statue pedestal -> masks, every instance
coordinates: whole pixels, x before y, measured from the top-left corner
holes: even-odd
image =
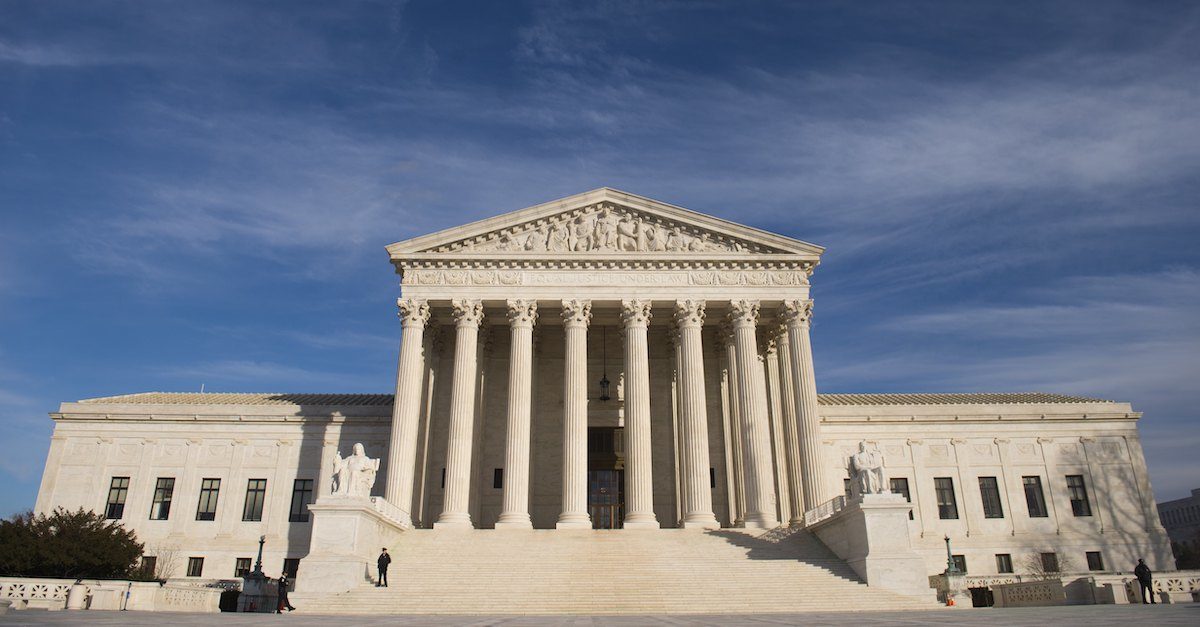
[[[309,554],[302,561],[302,571],[296,580],[296,599],[346,591],[374,580],[376,559],[383,548],[395,543],[398,535],[411,527],[400,519],[402,514],[380,497],[355,497],[334,495],[322,497],[309,506],[313,519]]]
[[[869,586],[887,589],[902,594],[927,598],[933,603],[937,593],[929,587],[924,560],[913,550],[910,537],[908,516],[911,506],[901,494],[865,494],[849,502],[837,513],[808,527],[816,536],[851,567]]]
[[[267,577],[262,572],[251,572],[243,577],[242,593],[238,599],[238,612],[274,613],[277,609],[278,599],[278,582]]]

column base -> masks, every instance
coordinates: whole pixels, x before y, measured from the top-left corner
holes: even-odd
[[[691,520],[685,519],[679,524],[679,528],[688,529],[699,529],[703,530],[720,528],[720,524],[712,514],[707,516],[694,516]]]
[[[621,526],[625,529],[660,529],[661,527],[654,514],[633,514],[626,517]]]
[[[531,520],[528,514],[510,514],[508,515],[502,514],[500,518],[494,525],[494,529],[533,529]]]
[[[435,530],[440,529],[473,529],[474,527],[469,514],[463,513],[455,513],[449,514],[443,513],[441,517],[434,523],[433,527]]]
[[[562,513],[554,528],[559,529],[592,529],[592,522],[587,514],[569,513]]]
[[[766,514],[761,514],[757,515],[751,514],[747,516],[743,526],[750,529],[772,529],[780,526],[779,521]]]

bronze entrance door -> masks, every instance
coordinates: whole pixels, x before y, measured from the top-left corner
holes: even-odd
[[[589,509],[594,529],[618,529],[622,527],[624,499],[624,484],[623,457],[620,445],[622,432],[619,428],[589,427],[588,491]]]
[[[620,529],[623,517],[623,470],[589,470],[589,507],[594,529]]]

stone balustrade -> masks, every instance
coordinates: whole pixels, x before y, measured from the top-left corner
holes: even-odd
[[[183,583],[133,582],[125,580],[80,580],[84,590],[82,608],[97,610],[117,610],[121,609],[151,611],[204,612],[218,612],[222,587],[202,587]],[[67,610],[70,591],[76,580],[71,579],[0,577],[0,599],[11,601],[13,610],[36,609]]]
[[[845,508],[847,501],[845,495],[840,495],[823,503],[816,507],[805,512],[804,517],[805,525],[810,526],[833,516]]]

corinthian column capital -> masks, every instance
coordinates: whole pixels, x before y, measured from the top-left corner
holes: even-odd
[[[564,299],[562,302],[562,309],[561,316],[566,326],[588,326],[592,317],[590,300],[570,299],[571,300]]]
[[[681,328],[702,327],[706,313],[706,308],[705,301],[699,300],[685,299],[687,300],[677,300],[675,304],[674,317],[677,326]]]
[[[423,299],[401,298],[397,300],[397,305],[399,310],[398,315],[401,319],[403,327],[417,326],[424,327],[430,318],[431,313],[430,308],[426,300]]]
[[[538,317],[537,308],[537,302],[534,300],[511,299],[507,301],[507,317],[511,326],[516,327],[532,327]]]
[[[788,325],[808,325],[811,321],[813,306],[813,301],[810,299],[794,299],[783,301],[779,307],[778,312],[778,316]]]
[[[483,318],[483,308],[480,300],[452,299],[453,316],[456,322],[456,326],[460,328],[467,327],[473,327],[478,328]]]
[[[730,310],[729,315],[732,326],[735,328],[747,326],[755,326],[758,322],[760,310],[760,302],[756,300],[733,300],[730,304]]]
[[[651,302],[638,299],[630,299],[621,301],[621,318],[623,327],[630,327],[639,326],[643,327],[648,326],[651,318]]]

